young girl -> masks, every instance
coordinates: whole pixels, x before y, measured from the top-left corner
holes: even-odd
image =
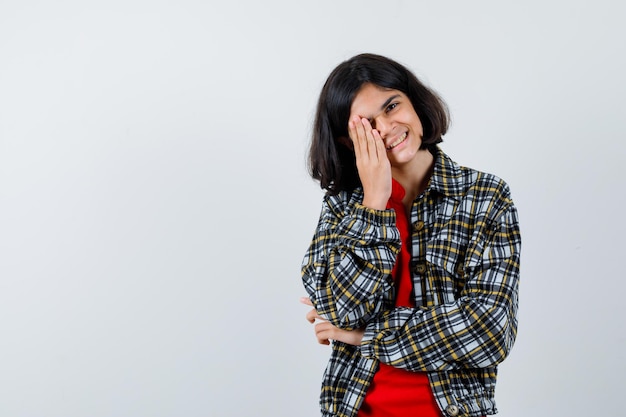
[[[520,244],[518,217],[506,183],[494,176],[457,165],[438,146],[449,125],[446,105],[401,64],[379,55],[361,54],[341,63],[329,76],[319,98],[310,151],[310,173],[326,191],[317,228],[303,261],[302,278],[308,297],[302,300],[313,307],[306,318],[313,323],[319,344],[332,344],[332,354],[324,375],[320,403],[323,416],[359,417],[430,416],[480,416],[497,413],[494,400],[497,366],[508,354],[516,338]]]

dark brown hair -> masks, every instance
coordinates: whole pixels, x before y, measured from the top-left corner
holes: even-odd
[[[414,74],[401,64],[383,56],[371,54],[359,54],[341,63],[331,72],[323,87],[318,101],[309,154],[308,168],[310,174],[315,180],[319,180],[321,188],[326,190],[328,194],[333,195],[341,191],[351,191],[361,185],[356,166],[354,151],[338,141],[340,137],[347,138],[350,109],[355,96],[364,84],[370,83],[383,88],[399,90],[409,98],[422,124],[424,131],[421,147],[433,150],[446,132],[449,124],[448,108],[437,94],[420,82]]]

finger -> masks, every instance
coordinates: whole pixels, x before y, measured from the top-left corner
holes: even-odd
[[[313,306],[312,302],[311,301],[308,297],[301,297],[300,300],[301,303],[309,306]]]
[[[330,345],[330,340],[326,339],[321,339],[319,338],[317,339],[319,344],[326,345]]]
[[[360,143],[357,139],[357,135],[356,124],[358,118],[353,118],[353,119],[349,121],[348,128],[349,137],[353,144],[355,153],[357,156],[360,152]]]
[[[329,339],[325,339],[321,338],[323,339],[318,338],[318,343],[324,345],[330,345],[330,341]]]
[[[311,323],[313,323],[317,320],[316,319],[325,321],[325,319],[319,315],[315,309],[311,309],[306,315],[306,319]]]
[[[388,159],[387,154],[387,153],[384,141],[377,130],[373,129],[372,134],[374,138],[374,142],[376,147],[376,152],[379,161],[386,160]]]
[[[368,158],[373,162],[379,162],[380,160],[379,147],[382,140],[378,131],[373,128],[369,120],[365,118],[361,118],[361,123],[366,138],[367,150]]]
[[[361,118],[355,116],[354,123],[354,129],[356,137],[355,136],[354,140],[358,145],[359,152],[360,153],[356,154],[357,158],[365,162],[369,160],[368,145],[367,140],[368,142],[366,130],[364,126]]]
[[[307,321],[308,321],[311,323],[313,323],[315,320],[316,311],[314,310],[310,310],[305,316]]]
[[[329,323],[325,322],[315,325],[315,331],[316,337],[319,343],[327,345],[330,344],[330,340],[334,338],[335,327]]]

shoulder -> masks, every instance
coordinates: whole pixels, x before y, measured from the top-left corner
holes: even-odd
[[[494,174],[463,166],[459,166],[463,183],[463,188],[466,193],[470,193],[485,195],[491,195],[498,198],[509,200],[511,195],[509,186],[505,180]]]
[[[503,193],[510,196],[509,187],[505,181],[496,175],[465,166],[459,164],[438,148],[433,176],[433,182],[435,187],[443,193],[454,197],[462,195],[470,191],[486,193]]]
[[[491,217],[498,217],[503,213],[513,207],[510,188],[506,181],[495,174],[460,165],[442,153],[442,164],[444,167],[445,177],[443,181],[447,182],[445,190],[448,195],[459,201],[461,207],[465,210],[478,214],[482,213]]]

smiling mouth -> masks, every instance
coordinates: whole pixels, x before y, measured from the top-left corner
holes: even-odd
[[[400,136],[400,137],[386,148],[388,150],[390,150],[394,148],[406,140],[407,135],[407,131]]]

